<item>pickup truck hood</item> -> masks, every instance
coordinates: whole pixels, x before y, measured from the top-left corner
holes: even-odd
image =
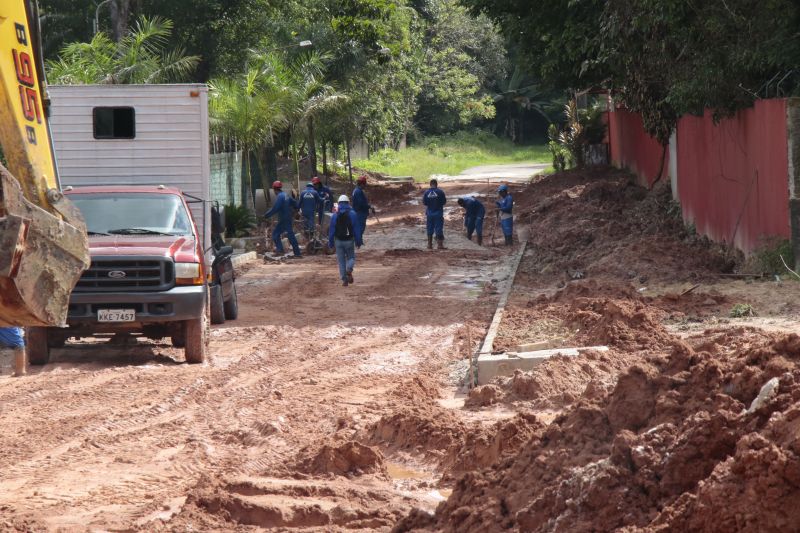
[[[195,256],[196,242],[193,237],[179,236],[121,235],[114,235],[110,236],[89,236],[90,255],[95,256],[164,256],[186,261],[192,261]]]

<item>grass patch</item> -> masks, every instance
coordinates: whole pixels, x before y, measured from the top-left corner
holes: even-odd
[[[518,146],[509,141],[484,132],[459,132],[448,136],[428,137],[403,151],[383,150],[373,154],[370,158],[353,161],[355,167],[366,170],[396,176],[412,176],[418,181],[426,181],[434,174],[456,175],[469,168],[480,165],[528,162],[541,163],[551,163],[551,157],[546,145]]]

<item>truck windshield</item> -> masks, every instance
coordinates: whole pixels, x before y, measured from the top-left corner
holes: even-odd
[[[114,194],[73,194],[68,197],[81,211],[86,221],[88,234],[93,235],[113,234],[130,235],[176,235],[193,236],[191,220],[180,197],[171,194],[116,193]]]

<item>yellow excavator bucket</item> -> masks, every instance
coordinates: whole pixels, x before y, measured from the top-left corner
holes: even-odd
[[[61,194],[48,124],[48,109],[44,81],[36,0],[0,0],[0,146],[8,168],[0,164],[0,326],[65,326],[70,294],[81,274],[89,265],[88,247],[85,224],[78,210]]]

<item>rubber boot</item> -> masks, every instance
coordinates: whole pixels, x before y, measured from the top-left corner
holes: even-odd
[[[441,250],[446,249],[444,245],[444,239],[437,239],[437,249]]]
[[[27,364],[28,360],[26,350],[23,348],[16,348],[14,351],[14,355],[15,371],[14,376],[17,377],[26,375],[27,371]]]
[[[505,238],[505,244],[509,246],[513,245],[513,236],[504,236]]]
[[[477,244],[480,246],[482,246],[483,239],[482,235],[477,235]]]
[[[427,247],[430,251],[431,250],[433,249],[433,236],[428,236],[428,240]]]

